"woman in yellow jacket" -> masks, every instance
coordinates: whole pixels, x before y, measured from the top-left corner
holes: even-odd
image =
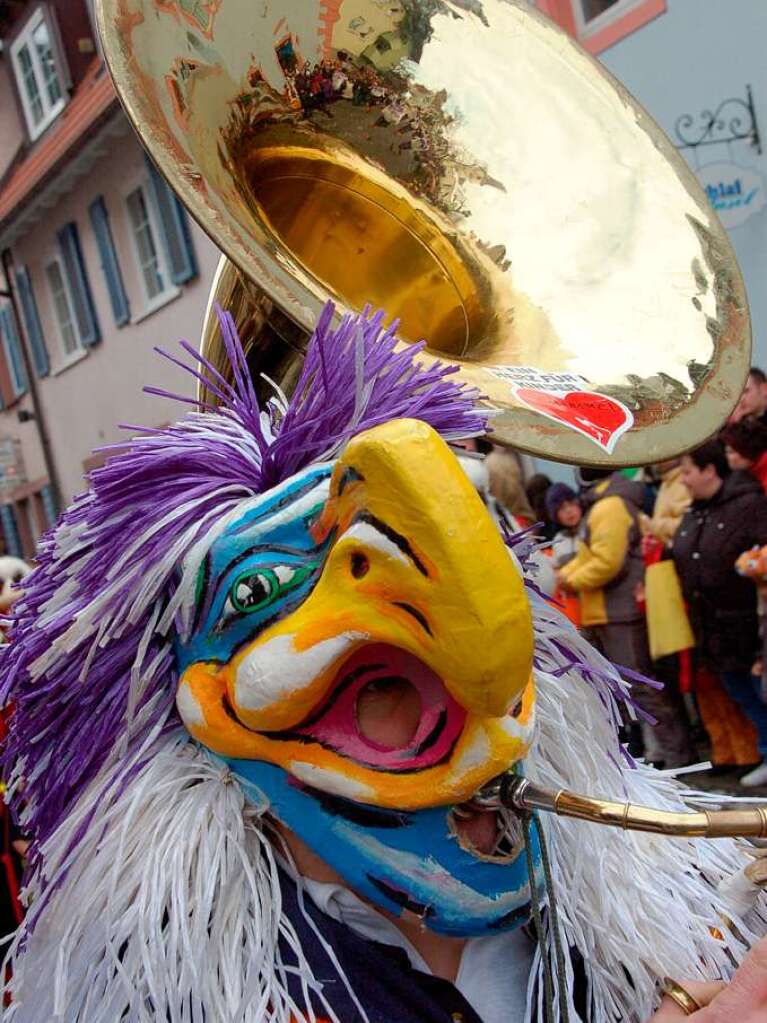
[[[644,489],[642,484],[629,480],[620,473],[593,469],[581,469],[581,477],[587,488],[582,498],[586,513],[576,556],[558,574],[559,585],[578,593],[580,599],[582,630],[590,642],[609,659],[647,677],[652,673],[644,612],[638,599],[644,581],[644,569],[639,522]],[[672,768],[688,765],[693,758],[686,713],[678,693],[637,685],[633,693],[637,706],[657,720],[655,727],[644,721],[641,728],[646,758]]]
[[[643,535],[652,535],[666,545],[673,537],[692,500],[690,493],[682,478],[681,460],[677,459],[656,465],[656,470],[660,475],[661,481],[654,505],[652,517],[643,514],[639,517]]]

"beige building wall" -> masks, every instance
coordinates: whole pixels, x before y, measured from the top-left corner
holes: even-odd
[[[0,179],[3,176],[16,155],[25,138],[25,134],[13,84],[9,58],[7,54],[0,58]]]
[[[126,193],[148,177],[147,167],[139,144],[131,133],[113,141],[111,152],[96,163],[85,178],[12,247],[16,265],[26,265],[31,275],[51,364],[51,375],[37,381],[65,501],[84,489],[83,468],[95,448],[124,439],[128,435],[118,427],[122,423],[158,426],[183,415],[184,408],[141,391],[148,384],[187,394],[193,393],[193,379],[153,352],[155,344],[172,350],[181,338],[197,343],[209,290],[219,255],[218,250],[195,224],[191,224],[199,277],[179,289],[171,301],[147,315],[125,200]],[[102,337],[98,345],[83,350],[75,362],[65,360],[44,265],[56,250],[56,232],[71,220],[77,223]],[[88,207],[101,194],[104,198],[131,312],[131,323],[116,328]],[[0,416],[0,433],[21,437],[28,480],[46,475],[34,422],[19,423],[16,411],[30,405],[28,396]]]

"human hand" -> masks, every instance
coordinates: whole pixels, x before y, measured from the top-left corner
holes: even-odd
[[[30,840],[24,839],[16,839],[12,841],[12,847],[19,857],[25,862],[28,850],[31,844]]]
[[[722,982],[705,983],[681,981],[682,986],[701,1007],[700,1011],[687,1013],[668,996],[664,996],[661,1007],[648,1023],[679,1023],[686,1020],[693,1023],[763,1023],[767,1018],[767,939],[763,939],[748,954],[728,985]]]

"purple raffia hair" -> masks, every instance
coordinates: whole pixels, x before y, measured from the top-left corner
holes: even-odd
[[[23,596],[13,608],[12,642],[4,651],[0,705],[13,707],[0,762],[14,810],[32,841],[29,858],[44,893],[31,909],[31,927],[48,899],[40,848],[71,815],[55,856],[60,866],[152,756],[157,739],[181,728],[175,704],[174,630],[180,628],[184,596],[178,570],[191,551],[207,548],[222,517],[315,462],[332,460],[354,434],[396,418],[421,418],[448,440],[486,433],[487,415],[477,407],[478,393],[448,379],[456,367],[417,361],[422,344],[397,349],[393,326],[384,330],[382,313],[348,316],[333,330],[333,307],[327,306],[319,319],[294,396],[288,401],[281,393],[260,407],[233,319],[218,309],[222,334],[233,375],[232,385],[185,341],[181,347],[200,364],[197,369],[161,352],[200,380],[217,401],[215,408],[155,389],[146,390],[197,406],[182,421],[163,429],[139,429],[136,438],[110,448],[107,464],[90,474],[90,489],[76,500],[39,544],[37,569],[25,581]],[[553,674],[576,671],[598,690],[608,718],[617,720],[614,701],[631,697],[608,663],[594,664],[573,629],[559,645],[544,629],[537,636],[537,666]],[[506,534],[506,542],[523,564],[533,540],[526,532]],[[88,786],[96,792],[85,814],[72,812]],[[527,576],[531,600],[552,614]]]
[[[334,330],[332,305],[326,306],[319,320],[295,394],[289,402],[281,396],[260,407],[232,317],[218,309],[222,335],[234,374],[231,385],[185,341],[181,346],[199,362],[199,370],[178,363],[204,381],[220,407],[198,409],[168,428],[141,430],[136,438],[109,448],[109,461],[90,475],[90,490],[77,498],[39,545],[37,570],[25,581],[24,595],[14,608],[13,640],[5,653],[0,701],[14,707],[1,761],[14,805],[32,842],[31,863],[39,868],[39,849],[71,811],[82,791],[100,775],[124,762],[127,784],[140,756],[160,734],[180,724],[174,705],[176,682],[172,645],[173,618],[162,620],[177,584],[179,564],[216,521],[239,503],[264,492],[314,462],[332,458],[354,434],[397,417],[420,418],[447,438],[482,434],[487,420],[476,405],[476,393],[449,379],[455,367],[418,363],[420,344],[395,350],[394,326],[384,329],[384,314],[348,316]],[[82,821],[80,835],[92,821]]]

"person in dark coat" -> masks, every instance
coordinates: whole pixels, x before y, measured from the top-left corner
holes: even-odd
[[[693,497],[693,503],[683,519],[671,545],[672,554],[689,608],[700,663],[719,676],[728,692],[756,726],[762,764],[741,779],[742,785],[751,786],[767,783],[767,706],[761,699],[759,678],[752,674],[752,667],[760,655],[757,595],[753,582],[737,573],[735,563],[740,554],[751,547],[767,543],[767,500],[758,481],[744,471],[729,472],[724,446],[719,440],[712,440],[682,458],[683,478]]]
[[[730,469],[747,471],[759,481],[764,491],[767,492],[767,423],[760,419],[746,418],[735,423],[728,424],[720,435],[725,445],[725,451]]]
[[[534,513],[535,520],[538,524],[538,533],[547,540],[552,540],[560,526],[551,517],[548,512],[546,499],[548,492],[552,486],[552,481],[548,476],[539,473],[532,476],[525,484],[526,495]]]

